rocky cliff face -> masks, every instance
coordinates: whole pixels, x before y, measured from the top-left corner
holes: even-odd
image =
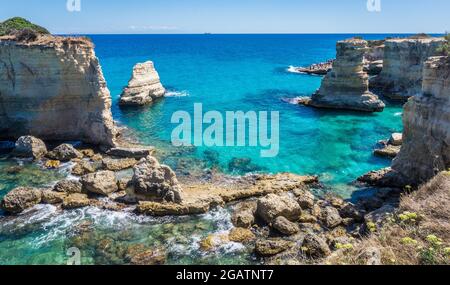
[[[0,138],[15,138],[25,135],[33,135],[45,140],[79,140],[99,145],[114,146],[115,130],[111,112],[111,98],[98,60],[95,55],[93,45],[89,40],[81,38],[69,38],[46,36],[42,36],[32,42],[19,42],[10,37],[0,38]]]
[[[415,95],[420,94],[422,89],[422,77],[423,63],[431,56],[437,55],[437,49],[446,41],[442,38],[408,38],[404,39],[390,39],[385,41],[383,69],[379,76],[370,81],[370,86],[384,95],[392,99],[405,100],[409,97]]]
[[[450,61],[448,57],[432,57],[424,64],[423,79],[423,91],[421,95],[410,98],[404,108],[404,115],[403,119],[404,123],[403,144],[400,153],[394,161],[392,167],[393,170],[398,173],[405,182],[402,184],[416,185],[429,180],[439,172],[450,168]]]
[[[132,77],[130,80],[128,86],[124,90],[121,96],[120,105],[144,105],[152,103],[152,101],[163,96],[165,92],[164,88],[160,82],[160,78],[156,70],[155,70],[153,62],[149,61],[144,63],[139,63],[134,67]]]
[[[368,45],[367,41],[356,39],[341,41],[337,43],[337,56],[336,60],[333,64],[333,70],[326,75],[322,82],[320,89],[312,96],[311,100],[308,104],[315,107],[324,108],[346,109],[353,110],[373,112],[383,110],[385,106],[383,102],[375,95],[369,91],[369,82],[367,73],[363,71],[364,65],[364,55],[368,49]]]

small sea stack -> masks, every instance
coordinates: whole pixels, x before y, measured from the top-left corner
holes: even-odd
[[[364,70],[364,56],[368,48],[368,42],[364,40],[354,38],[337,42],[337,57],[333,64],[333,69],[323,79],[320,89],[309,99],[301,100],[300,103],[306,105],[319,108],[341,109],[370,112],[379,112],[383,111],[385,104],[374,94],[369,91],[369,76]]]
[[[159,75],[156,70],[152,61],[148,61],[144,63],[139,63],[134,66],[132,76],[129,82],[127,87],[124,89],[120,99],[120,105],[125,106],[141,106],[150,104],[156,99],[162,97],[165,93],[165,89],[161,84]]]

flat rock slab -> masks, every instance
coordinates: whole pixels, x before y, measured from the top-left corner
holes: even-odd
[[[116,148],[111,148],[111,149],[107,151],[107,154],[111,156],[126,158],[130,158],[141,159],[153,154],[155,152],[155,148],[151,147],[139,148],[132,148],[118,147]]]
[[[302,176],[286,173],[274,175],[261,175],[248,177],[244,177],[238,180],[228,183],[218,184],[205,183],[201,184],[183,185],[184,195],[183,202],[179,204],[175,203],[166,203],[151,201],[141,201],[136,209],[138,213],[155,216],[200,214],[208,212],[213,207],[223,205],[227,203],[248,198],[264,196],[273,193],[279,193],[291,191],[300,187],[303,187],[308,184],[317,183],[319,179],[315,176]]]

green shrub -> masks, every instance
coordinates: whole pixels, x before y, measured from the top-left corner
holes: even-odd
[[[450,55],[450,43],[449,45],[450,39],[450,35],[449,33],[445,33],[447,34],[443,37],[447,40],[446,41],[442,46],[438,48],[437,52],[442,55],[446,56]]]
[[[40,26],[34,24],[21,17],[15,17],[0,23],[0,36],[8,35],[9,34],[27,29],[28,29],[40,34],[50,34],[50,32],[46,29]]]

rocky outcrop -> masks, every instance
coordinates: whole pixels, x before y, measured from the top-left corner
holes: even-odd
[[[83,158],[83,154],[74,148],[72,145],[68,144],[62,144],[57,147],[47,154],[46,156],[51,159],[65,162],[69,161],[73,159],[79,159]]]
[[[415,38],[389,39],[385,41],[383,69],[379,76],[370,81],[370,86],[381,94],[392,99],[402,100],[406,100],[411,96],[420,94],[422,89],[422,74],[424,63],[430,56],[438,55],[438,48],[446,41],[442,38]]]
[[[404,108],[403,121],[404,125],[403,140],[403,144],[400,152],[394,161],[391,169],[398,174],[403,179],[405,184],[416,185],[427,181],[441,171],[446,170],[450,167],[450,63],[449,57],[432,57],[425,63],[423,75],[423,91],[421,95],[410,98]]]
[[[131,195],[136,197],[140,200],[157,200],[177,203],[181,203],[183,199],[183,193],[175,174],[168,166],[160,165],[158,161],[154,158],[150,156],[141,160],[134,168],[134,175],[132,181],[133,187]]]
[[[81,178],[81,182],[83,186],[83,191],[101,195],[107,196],[117,191],[118,189],[115,173],[111,171],[101,171],[94,173],[85,175]]]
[[[121,105],[146,105],[152,103],[154,100],[163,96],[165,92],[165,90],[160,81],[159,75],[155,69],[153,62],[149,61],[143,63],[139,63],[133,67],[133,72],[132,77],[121,95],[120,102]]]
[[[114,146],[115,130],[111,112],[111,98],[98,60],[95,54],[93,45],[88,39],[82,38],[56,37],[46,35],[29,42],[19,42],[14,36],[0,37],[0,138],[17,138],[23,135],[32,135],[44,140],[79,140],[97,145]]]
[[[5,196],[0,205],[3,210],[10,213],[15,214],[19,213],[40,203],[42,198],[41,190],[33,188],[24,187],[20,187],[11,191]]]
[[[300,102],[303,104],[319,108],[345,109],[350,110],[373,112],[378,112],[383,110],[385,106],[383,102],[374,94],[369,91],[369,78],[366,72],[363,71],[364,63],[364,55],[368,47],[367,41],[356,39],[351,39],[337,42],[337,58],[333,65],[333,70],[326,75],[323,80],[320,89],[308,100]]]
[[[278,217],[282,216],[286,218],[291,221],[297,221],[301,214],[301,208],[297,202],[292,198],[286,195],[269,194],[265,197],[259,199],[258,201],[256,214],[267,223],[271,223]]]
[[[47,152],[47,149],[45,143],[41,140],[37,138],[30,136],[23,136],[18,139],[15,144],[15,149],[14,147],[13,155],[19,157],[24,157],[28,158],[39,159],[44,156]]]

